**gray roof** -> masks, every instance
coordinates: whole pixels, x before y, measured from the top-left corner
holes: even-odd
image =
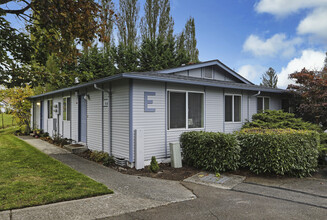
[[[234,71],[217,59],[215,60],[211,60],[203,62],[195,63],[196,64],[191,64],[179,67],[172,68],[163,70],[155,71],[158,73],[173,73],[182,71],[186,71],[192,69],[216,65],[224,70],[236,78],[245,83],[248,84],[254,85],[254,84],[245,78]]]
[[[276,89],[250,84],[230,82],[231,81],[226,81],[207,79],[176,75],[164,73],[144,72],[134,72],[130,73],[123,73],[112,76],[107,77],[82,84],[46,93],[30,97],[32,99],[38,98],[55,94],[70,91],[76,90],[81,88],[93,86],[95,84],[101,84],[112,81],[120,79],[134,79],[155,81],[168,82],[179,83],[184,84],[197,85],[211,87],[225,88],[236,89],[251,91],[257,91],[273,93],[277,93],[281,94],[286,92],[286,90],[280,89]]]

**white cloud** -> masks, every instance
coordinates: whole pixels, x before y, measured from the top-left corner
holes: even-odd
[[[297,12],[302,9],[313,8],[327,6],[327,1],[325,0],[274,0],[262,0],[255,4],[255,10],[259,13],[268,13],[272,14],[276,16],[284,16]]]
[[[259,13],[268,13],[278,17],[284,17],[290,14],[298,12],[303,9],[309,9],[311,13],[303,15],[305,16],[300,22],[297,28],[297,32],[300,34],[311,34],[314,36],[327,41],[327,0],[267,0],[260,0],[255,6],[255,10]]]
[[[258,65],[244,65],[240,67],[237,72],[241,75],[247,79],[251,81],[257,79],[261,77],[262,75],[268,68]]]
[[[309,50],[311,49],[302,51],[302,53],[301,57],[292,59],[285,68],[284,66],[279,74],[278,72],[278,82],[277,86],[280,88],[286,88],[289,84],[294,83],[294,81],[288,78],[289,74],[293,73],[297,71],[301,71],[304,67],[309,70],[318,70],[322,69],[324,62],[325,57],[325,53],[321,51],[319,51]]]
[[[295,46],[301,44],[302,42],[303,41],[299,38],[289,39],[288,40],[285,34],[281,33],[280,34],[276,34],[274,35],[270,38],[266,39],[262,39],[259,37],[255,35],[250,35],[246,40],[243,46],[243,50],[249,52],[250,52],[256,56],[268,56],[272,57],[280,54],[285,57],[289,57],[289,56],[293,55],[296,50]]]
[[[298,26],[297,30],[299,34],[313,34],[323,39],[327,40],[327,7],[321,7],[323,8],[318,8],[316,9],[305,18],[302,20]]]

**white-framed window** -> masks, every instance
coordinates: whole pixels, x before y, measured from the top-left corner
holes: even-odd
[[[71,98],[69,97],[64,97],[63,100],[63,120],[70,121],[71,117]]]
[[[230,94],[226,94],[225,97],[225,122],[241,122],[242,98],[242,96],[240,95]]]
[[[257,113],[264,112],[265,110],[269,110],[270,108],[270,98],[268,97],[257,97]]]
[[[47,100],[47,107],[48,117],[49,119],[53,118],[53,101],[54,100],[51,99]]]
[[[183,129],[204,128],[204,92],[176,91],[168,91],[168,106],[167,104],[168,112],[168,130],[175,129]]]

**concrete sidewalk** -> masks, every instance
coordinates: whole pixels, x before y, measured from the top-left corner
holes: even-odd
[[[191,191],[187,189],[178,182],[174,181],[162,180],[145,177],[141,177],[122,174],[112,169],[103,166],[70,153],[63,149],[57,147],[39,139],[27,137],[22,137],[21,139],[54,158],[66,164],[76,170],[105,185],[114,191],[114,194],[78,200],[69,201],[34,207],[2,212],[0,212],[0,219],[9,219],[10,215],[13,217],[10,219],[96,219],[119,215],[169,204],[182,201],[191,200],[197,197]]]

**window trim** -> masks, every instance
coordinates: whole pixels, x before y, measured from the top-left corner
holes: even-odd
[[[168,112],[167,121],[167,131],[190,130],[201,130],[205,128],[205,122],[206,124],[205,117],[206,108],[205,103],[205,92],[203,91],[197,91],[181,90],[171,89],[167,89],[167,94],[168,92],[167,99],[168,97],[167,103],[167,107],[168,109],[167,114]],[[185,127],[181,128],[170,128],[170,94],[171,92],[180,93],[185,93],[186,97],[186,104],[185,102],[186,110],[185,117],[186,121],[185,123]],[[189,128],[188,125],[188,93],[192,93],[203,94],[203,98],[202,102],[203,106],[203,127],[195,128]]]
[[[53,119],[53,99],[47,99],[47,119]],[[49,117],[49,101],[52,101],[52,117]]]
[[[268,98],[269,100],[269,109],[266,110],[270,110],[270,106],[271,100],[269,96],[258,96],[257,99],[257,113],[259,113],[258,110],[258,98],[262,98],[263,99],[262,104],[262,112],[266,111],[265,110],[264,108],[265,104],[265,100],[264,102],[265,98]]]
[[[71,121],[71,116],[69,120],[67,118],[68,113],[68,109],[67,106],[68,106],[67,102],[67,98],[70,98],[70,104],[72,103],[71,100],[71,96],[64,96],[62,102],[63,103],[62,106],[62,117],[63,121]],[[66,119],[64,119],[64,112],[65,114],[64,109],[64,99],[66,99]],[[70,112],[71,114],[71,109],[72,109],[70,105]]]
[[[229,93],[225,93],[224,96],[224,123],[242,123],[243,118],[242,113],[243,107],[242,109],[243,98],[242,94],[235,94]],[[225,108],[226,110],[225,105],[226,105],[225,98],[227,96],[232,96],[232,121],[226,121],[226,115]],[[240,102],[241,100],[240,104],[241,108],[240,114],[241,113],[240,117],[240,121],[234,121],[235,114],[234,103],[234,96],[236,96],[240,97]]]

